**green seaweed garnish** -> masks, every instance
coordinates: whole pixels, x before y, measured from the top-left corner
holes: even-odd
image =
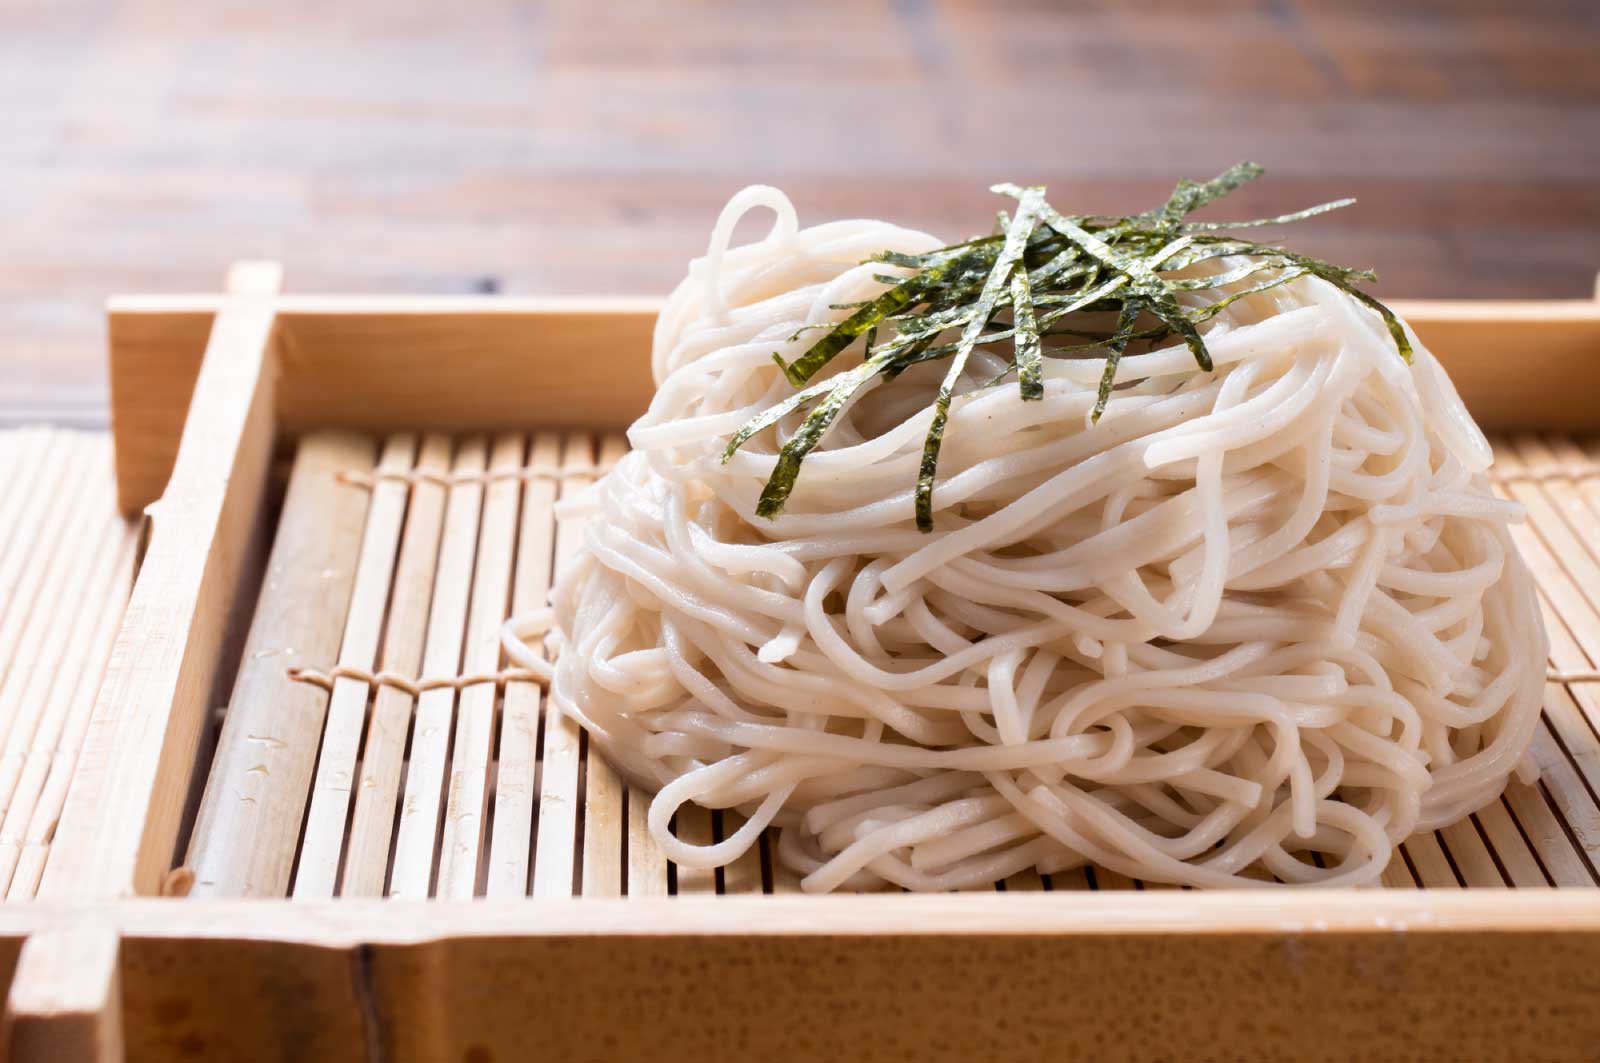
[[[890,382],[914,364],[950,359],[932,409],[916,483],[915,522],[925,533],[933,527],[932,493],[949,412],[972,352],[980,346],[1002,355],[1009,339],[1010,364],[980,387],[998,386],[1015,371],[1023,400],[1044,398],[1044,359],[1083,357],[1098,351],[1106,359],[1090,420],[1098,422],[1114,392],[1119,362],[1134,341],[1151,345],[1175,336],[1189,348],[1201,370],[1212,371],[1212,360],[1198,327],[1237,300],[1309,275],[1323,279],[1378,313],[1407,364],[1414,353],[1403,326],[1389,308],[1356,286],[1377,279],[1370,271],[1351,269],[1230,234],[1235,230],[1291,223],[1353,204],[1347,198],[1276,216],[1235,222],[1192,222],[1187,215],[1263,174],[1262,167],[1244,161],[1208,182],[1180,181],[1164,205],[1132,216],[1062,215],[1046,202],[1043,188],[998,184],[991,191],[1016,199],[1015,212],[998,211],[996,232],[916,256],[886,250],[868,260],[910,273],[878,277],[887,290],[871,300],[839,306],[852,312],[838,324],[806,326],[794,335],[824,327],[828,331],[791,363],[772,355],[797,392],[749,420],[734,434],[721,455],[725,462],[752,437],[801,409],[808,412],[784,444],[755,509],[759,517],[776,517],[793,491],[803,463],[851,401],[875,381]],[[864,338],[862,362],[817,383],[811,380],[834,359]],[[1175,275],[1197,263],[1226,256],[1250,260],[1201,278]],[[1197,306],[1180,302],[1179,294],[1214,292],[1217,297]],[[1101,322],[1106,314],[1117,315],[1109,332]],[[1081,342],[1047,344],[1055,336]]]

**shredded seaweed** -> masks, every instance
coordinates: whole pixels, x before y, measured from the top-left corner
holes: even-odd
[[[1231,222],[1190,221],[1188,215],[1262,175],[1262,167],[1245,161],[1208,181],[1180,181],[1163,205],[1134,216],[1062,215],[1046,201],[1044,188],[999,184],[991,190],[1016,200],[1014,211],[998,211],[995,232],[920,255],[883,251],[868,260],[903,271],[876,277],[886,289],[873,299],[834,307],[851,312],[841,322],[806,325],[792,338],[823,328],[826,332],[793,361],[772,355],[797,391],[744,423],[721,455],[726,462],[753,436],[804,410],[806,414],[782,446],[757,505],[756,514],[771,519],[783,510],[807,458],[850,404],[877,382],[891,382],[912,365],[949,359],[933,408],[916,482],[915,521],[923,532],[933,528],[933,490],[951,405],[964,381],[969,357],[979,346],[1003,356],[1009,339],[1009,365],[976,387],[998,386],[1014,372],[1024,401],[1044,398],[1047,360],[1103,354],[1104,366],[1090,419],[1098,422],[1114,393],[1119,363],[1132,343],[1154,344],[1175,336],[1186,345],[1203,371],[1212,371],[1212,360],[1198,327],[1238,300],[1309,275],[1330,283],[1380,315],[1401,357],[1409,363],[1414,352],[1404,327],[1391,310],[1357,286],[1377,280],[1372,271],[1347,268],[1236,235],[1234,231],[1293,223],[1350,205],[1348,198],[1270,217]],[[858,365],[812,382],[832,360],[859,343],[865,349]],[[1205,276],[1181,276],[1190,266],[1227,256],[1245,259]],[[1193,293],[1212,294],[1198,305]],[[1117,321],[1107,332],[1104,314]],[[1059,336],[1078,342],[1046,343]]]

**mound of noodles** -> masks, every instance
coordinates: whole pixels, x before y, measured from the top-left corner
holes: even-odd
[[[561,640],[549,697],[631,781],[654,792],[648,826],[670,860],[696,869],[729,863],[778,824],[777,856],[810,892],[894,885],[922,891],[984,886],[1029,867],[1046,874],[1088,863],[1149,880],[1198,886],[1373,883],[1408,834],[1449,824],[1496,798],[1527,756],[1542,691],[1546,644],[1532,583],[1506,531],[1518,508],[1492,496],[1484,475],[1492,454],[1436,360],[1421,345],[1406,366],[1376,315],[1326,283],[1308,277],[1240,300],[1206,326],[1216,371],[1202,372],[1184,346],[1126,357],[1104,418],[1089,422],[1103,360],[1047,359],[1044,400],[1024,402],[1014,381],[985,386],[1007,362],[979,351],[951,413],[934,494],[936,530],[924,535],[913,524],[913,485],[943,363],[920,366],[858,398],[808,459],[781,516],[756,518],[755,503],[798,416],[760,434],[724,464],[721,451],[743,422],[793,392],[771,356],[796,357],[847,304],[884,291],[875,252],[927,253],[942,241],[879,221],[842,221],[802,230],[782,193],[757,186],[734,198],[656,326],[653,406],[629,431],[632,453],[563,515],[587,520],[585,549],[559,576],[552,600]],[[721,843],[698,847],[672,836],[672,816],[686,802],[743,811],[749,822]],[[756,206],[778,215],[765,240],[730,249],[732,227]],[[511,656],[531,667],[536,618],[509,625]],[[859,343],[834,371],[860,361]]]

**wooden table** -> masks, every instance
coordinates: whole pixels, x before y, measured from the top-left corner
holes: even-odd
[[[703,245],[718,205],[743,183],[765,181],[788,189],[806,221],[879,214],[955,237],[987,227],[995,179],[1050,183],[1058,204],[1115,212],[1157,201],[1177,176],[1207,176],[1246,156],[1269,165],[1270,180],[1238,198],[1237,211],[1275,211],[1352,193],[1359,207],[1303,226],[1295,238],[1315,253],[1380,270],[1384,294],[1410,296],[1576,296],[1588,294],[1600,257],[1600,24],[1593,0],[1412,5],[1388,2],[1137,5],[1138,14],[1052,3],[1016,4],[919,0],[829,5],[449,2],[215,5],[159,0],[0,0],[0,422],[104,423],[102,298],[111,292],[213,290],[228,260],[259,255],[286,261],[289,291],[664,292]]]

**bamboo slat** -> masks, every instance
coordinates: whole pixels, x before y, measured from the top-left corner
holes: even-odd
[[[397,843],[389,893],[394,897],[421,898],[431,895],[445,775],[456,693],[452,687],[442,687],[423,691],[418,698],[404,795],[399,815]],[[460,442],[451,473],[465,478],[450,487],[425,647],[423,675],[446,676],[458,674],[466,626],[471,578],[483,493],[483,484],[470,478],[484,473],[488,445],[483,437],[473,436]]]
[[[727,894],[764,893],[764,884],[759,847],[753,847],[721,870],[721,886],[719,892]],[[732,809],[717,811],[713,817],[714,841],[721,842],[746,824],[745,817]]]
[[[274,544],[189,847],[188,864],[196,876],[193,891],[196,895],[280,897],[287,893],[328,700],[324,690],[291,680],[290,667],[324,667],[336,654],[352,588],[368,499],[364,490],[339,481],[340,471],[370,469],[376,450],[365,437],[332,433],[307,439],[298,450]]]
[[[698,805],[684,804],[674,818],[674,834],[682,841],[690,845],[703,846],[713,844],[714,838],[711,811]],[[716,874],[714,870],[691,868],[674,863],[677,896],[691,896],[716,893]]]
[[[338,880],[356,763],[371,687],[361,679],[343,674],[335,678],[329,700],[294,881],[293,896],[298,900],[331,898]],[[379,478],[372,490],[337,662],[342,669],[369,670],[375,663],[408,494],[406,483],[381,477],[408,471],[414,463],[417,441],[413,434],[398,434],[386,440],[375,472]]]
[[[416,697],[399,686],[384,684],[377,690],[364,748],[341,885],[341,896],[381,896],[384,891],[407,741]],[[383,640],[382,671],[405,675],[418,675],[421,668],[435,571],[442,534],[446,492],[443,485],[423,477],[411,485],[411,494]],[[443,433],[431,433],[423,438],[415,470],[430,477],[447,474],[453,442]]]
[[[580,730],[573,721],[547,707],[543,727],[539,805],[532,893],[542,897],[567,897],[573,894],[575,853],[580,812]],[[581,433],[570,435],[563,449],[560,490],[563,499],[590,485],[596,452],[591,436]],[[574,556],[582,540],[582,521],[561,521],[555,537],[554,564],[556,573]]]
[[[476,892],[489,792],[489,765],[492,752],[497,683],[475,682],[460,691],[440,861],[438,896],[457,899],[471,898]],[[488,470],[492,478],[487,489],[473,582],[473,594],[461,670],[466,676],[497,672],[501,656],[501,630],[507,615],[518,508],[519,480],[512,478],[523,465],[525,444],[521,434],[505,433],[494,438]]]
[[[634,897],[665,896],[668,892],[668,862],[656,841],[649,834],[647,823],[648,810],[652,794],[629,785],[626,798],[627,809],[628,861],[627,894]],[[763,846],[768,839],[763,838]]]
[[[534,801],[538,788],[538,741],[542,688],[533,682],[511,681],[504,686],[495,805],[486,890],[488,896],[498,898],[524,896],[529,888],[534,823]],[[549,591],[555,535],[554,508],[558,487],[554,478],[545,477],[524,482],[512,603],[513,616],[543,607]],[[528,464],[534,469],[558,469],[561,443],[555,432],[540,432],[533,440]]]

